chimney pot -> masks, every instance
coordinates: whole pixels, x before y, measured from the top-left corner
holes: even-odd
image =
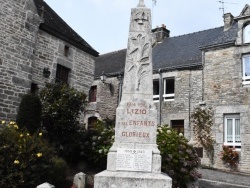
[[[166,30],[166,25],[164,24],[162,24],[161,27],[158,27],[158,26],[154,29],[152,29],[152,33],[153,41],[154,44],[158,42],[162,42],[164,39],[169,37],[170,33],[170,32],[167,28]]]
[[[226,13],[226,15],[225,13],[223,17],[224,19],[224,31],[225,31],[231,28],[232,24],[234,20],[234,16],[230,13]]]

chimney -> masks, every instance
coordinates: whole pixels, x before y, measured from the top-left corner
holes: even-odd
[[[224,16],[224,31],[226,31],[231,28],[232,24],[234,20],[234,16],[230,13],[225,13],[227,14],[224,14],[223,18]]]
[[[163,23],[161,27],[158,27],[158,26],[154,29],[152,29],[152,32],[153,44],[160,42],[162,42],[164,39],[169,37],[170,32],[167,28],[166,30],[166,27]]]

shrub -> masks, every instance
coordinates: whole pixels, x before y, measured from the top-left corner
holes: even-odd
[[[221,151],[221,158],[224,164],[234,169],[237,169],[239,161],[239,154],[238,152],[233,149],[235,148],[229,148],[228,146],[224,146],[223,144],[223,151]]]
[[[5,127],[0,130],[0,187],[34,187],[46,181],[55,184],[61,181],[65,180],[67,173],[67,166],[65,162],[58,158],[55,154],[55,150],[51,147],[48,144],[42,137],[43,137],[42,133],[37,133],[31,134],[26,130],[20,130],[18,126],[13,122],[11,122],[7,125],[4,121]],[[58,166],[58,159],[60,162],[60,169]],[[58,180],[56,176],[60,177],[62,179]],[[64,170],[61,170],[62,166]]]
[[[114,125],[112,125],[106,126],[104,122],[100,121],[98,121],[95,129],[93,130],[88,130],[87,133],[87,138],[84,143],[84,147],[85,155],[87,158],[87,160],[94,164],[103,170],[106,166],[107,162],[107,154],[114,141]]]
[[[41,126],[41,117],[42,107],[41,102],[38,96],[30,94],[27,94],[22,97],[17,116],[16,121],[20,128],[27,128],[27,130],[31,133],[33,133],[37,131]]]
[[[193,126],[194,136],[194,140],[198,142],[205,150],[207,155],[209,158],[211,163],[213,164],[214,160],[214,144],[216,143],[212,133],[212,129],[213,123],[212,117],[213,117],[211,109],[207,108],[201,109],[203,108],[196,108],[192,114],[191,117],[191,122]]]
[[[198,173],[197,169],[200,165],[200,160],[194,148],[190,145],[188,145],[188,141],[182,134],[178,135],[177,132],[170,128],[166,125],[158,127],[157,132],[158,136],[157,137],[157,141],[158,147],[161,153],[162,159],[162,171],[168,174],[172,179],[173,183],[173,187],[186,187],[187,182],[188,183],[196,180],[202,176]]]
[[[47,83],[45,88],[40,92],[40,97],[42,104],[42,121],[43,127],[47,128],[49,141],[54,144],[58,150],[58,151],[68,162],[72,162],[76,161],[76,158],[80,157],[80,150],[79,146],[83,136],[83,131],[80,125],[79,121],[81,112],[83,111],[86,103],[86,95],[82,92],[80,92],[73,88],[71,88],[64,84],[49,84]]]

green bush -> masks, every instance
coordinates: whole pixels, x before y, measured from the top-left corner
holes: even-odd
[[[85,155],[88,161],[94,164],[100,168],[105,169],[107,162],[107,154],[114,141],[114,134],[115,132],[114,125],[108,125],[110,126],[105,125],[105,123],[101,121],[98,121],[95,129],[87,131],[87,138],[84,143],[84,147]]]
[[[188,182],[191,182],[196,180],[202,176],[198,173],[197,169],[200,165],[200,160],[196,152],[192,146],[188,145],[188,141],[182,134],[178,135],[177,132],[170,128],[166,125],[158,127],[157,132],[158,136],[157,137],[157,141],[158,147],[161,153],[162,159],[162,171],[168,174],[172,179],[173,183],[173,187],[179,187],[184,188]]]
[[[41,102],[38,96],[30,94],[27,94],[22,97],[17,116],[16,121],[20,128],[27,128],[30,133],[34,133],[35,132],[40,128],[42,107]]]
[[[86,103],[86,95],[82,92],[80,92],[75,89],[68,86],[64,84],[46,84],[46,86],[40,93],[40,97],[42,104],[42,123],[48,132],[48,137],[49,141],[55,145],[58,150],[57,152],[62,156],[69,162],[73,162],[78,161],[75,159],[80,157],[80,143],[82,142],[83,132],[82,128],[80,125],[79,120],[81,112],[83,111]]]
[[[55,154],[54,148],[50,147],[48,143],[43,138],[42,133],[37,133],[31,134],[26,130],[20,130],[14,122],[10,122],[8,125],[3,121],[2,123],[6,126],[0,130],[0,187],[35,187],[40,184],[45,182],[49,182],[53,184],[59,183],[65,180],[67,175],[67,165],[63,160],[58,158]],[[60,162],[60,165],[57,164]]]

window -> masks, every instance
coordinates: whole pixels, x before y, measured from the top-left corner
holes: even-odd
[[[63,83],[67,84],[68,82],[68,77],[70,69],[67,68],[61,65],[57,64],[56,77],[56,78],[55,82],[58,83]]]
[[[89,102],[96,102],[97,87],[98,86],[92,86],[89,91]]]
[[[243,69],[243,78],[242,76],[243,81],[243,85],[249,85],[250,83],[250,55],[245,55],[242,57]]]
[[[37,94],[37,93],[39,89],[37,84],[33,83],[31,83],[31,86],[30,90],[31,94]]]
[[[175,93],[174,95],[175,89],[175,82],[174,78],[164,78],[163,81],[163,97],[164,101],[173,101],[174,99]],[[153,79],[153,98],[154,102],[159,102],[160,94],[160,84],[159,79],[155,79],[154,81]]]
[[[250,24],[246,25],[243,29],[243,42],[246,43],[250,43]]]
[[[240,116],[238,114],[234,114],[232,115],[225,115],[224,122],[224,145],[231,146],[229,147],[241,148],[241,142],[240,125]]]
[[[97,117],[92,116],[94,117],[89,117],[88,120],[88,129],[91,129],[96,128],[97,122]]]
[[[173,101],[174,99],[175,93],[174,95],[175,91],[175,82],[174,78],[165,78],[164,81],[164,93],[163,95],[164,101]]]
[[[172,130],[173,128],[178,134],[182,133],[184,136],[184,120],[172,120],[171,123]]]
[[[155,79],[154,81],[153,79],[153,100],[156,102],[160,101],[159,100],[159,79]]]
[[[65,45],[64,48],[64,56],[67,57],[68,57],[69,53],[69,46]]]

